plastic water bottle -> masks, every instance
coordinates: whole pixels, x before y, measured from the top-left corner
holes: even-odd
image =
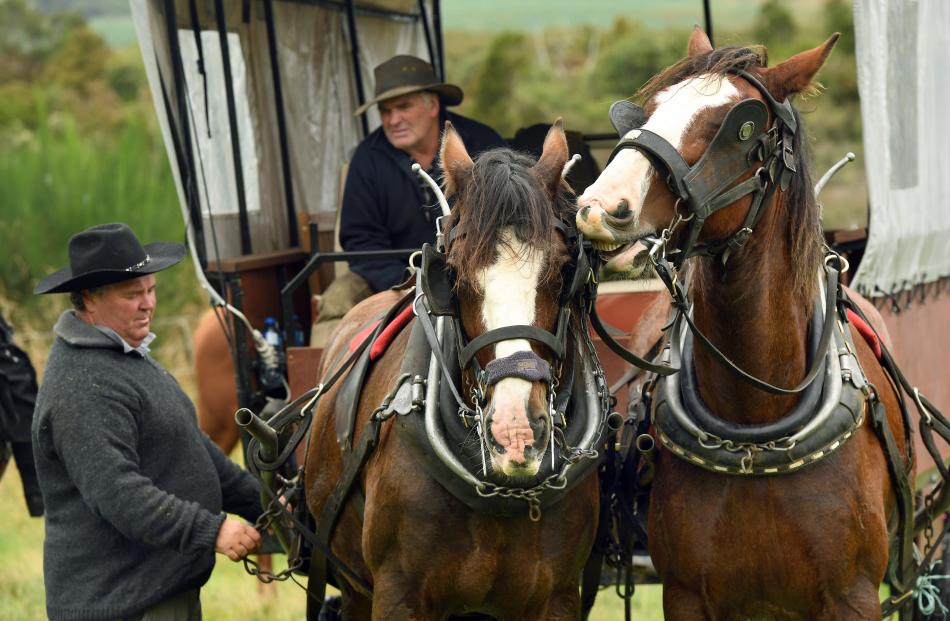
[[[292,345],[298,347],[306,346],[305,339],[305,334],[298,315],[294,313],[292,323],[290,329],[289,337]]]
[[[277,322],[275,318],[270,316],[265,318],[264,323],[264,330],[263,335],[266,342],[276,348],[280,348],[282,343],[282,339],[279,331]]]

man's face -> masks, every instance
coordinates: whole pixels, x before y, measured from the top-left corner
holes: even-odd
[[[84,295],[86,317],[93,323],[110,328],[120,335],[131,347],[138,347],[149,333],[151,320],[156,304],[156,277],[150,274],[108,286],[101,296]]]
[[[419,149],[432,132],[438,132],[438,120],[439,108],[437,97],[429,93],[411,93],[382,101],[378,104],[383,130],[387,139],[394,147],[409,152]]]

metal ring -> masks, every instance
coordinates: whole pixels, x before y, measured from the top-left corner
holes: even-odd
[[[681,197],[677,197],[676,201],[674,205],[674,214],[679,218],[679,222],[676,222],[671,229],[677,225],[681,222],[689,222],[695,218],[695,212],[690,212],[688,219],[683,217],[679,214],[679,206],[685,200]]]
[[[829,266],[831,260],[838,260],[838,268],[839,273],[846,273],[850,269],[850,265],[847,259],[843,256],[835,252],[831,252],[825,256],[824,261],[825,266]]]

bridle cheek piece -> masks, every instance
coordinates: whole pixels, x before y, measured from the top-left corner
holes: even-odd
[[[668,240],[676,225],[688,223],[689,228],[683,246],[669,253],[670,259],[677,268],[690,256],[719,256],[724,264],[733,251],[743,246],[757,225],[776,187],[787,189],[791,174],[796,172],[792,145],[797,123],[789,101],[776,101],[757,78],[745,71],[734,72],[758,89],[767,103],[751,98],[736,103],[727,113],[719,129],[702,156],[693,166],[689,166],[675,147],[662,137],[648,129],[620,127],[630,136],[620,141],[611,154],[608,164],[620,151],[631,148],[640,151],[660,174],[676,201],[676,213],[668,231],[664,231],[663,239]],[[727,238],[711,242],[698,242],[704,222],[713,214],[750,194],[752,202],[742,226]],[[733,186],[737,179],[746,175],[761,161],[751,177]],[[685,217],[678,214],[681,207],[689,213]],[[768,126],[769,109],[773,115],[773,122]],[[645,115],[632,115],[626,113],[629,117],[643,119]]]

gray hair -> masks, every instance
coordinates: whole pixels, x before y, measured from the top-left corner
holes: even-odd
[[[84,296],[95,297],[100,297],[105,293],[107,286],[98,287],[76,291],[72,291],[69,293],[70,299],[74,309],[78,311],[85,311],[86,309],[84,301]]]

